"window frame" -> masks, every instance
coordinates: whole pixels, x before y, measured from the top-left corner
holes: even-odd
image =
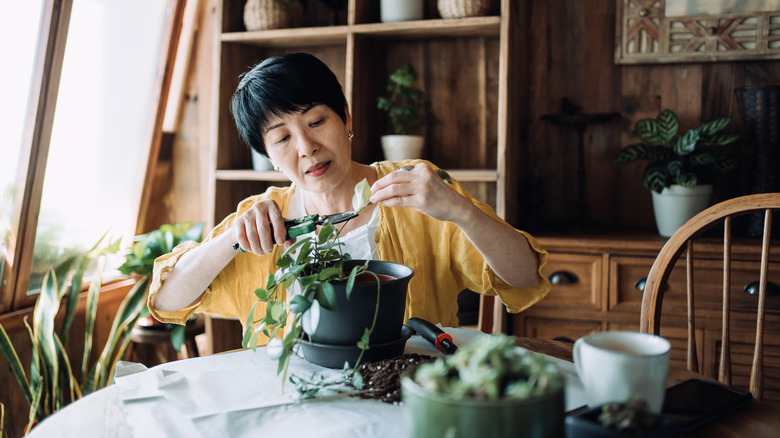
[[[26,296],[32,266],[34,245],[38,222],[45,174],[68,32],[73,0],[44,0],[43,4],[27,108],[18,164],[10,230],[0,289],[0,314],[33,306],[38,295]],[[163,30],[163,43],[155,79],[154,94],[157,98],[155,108],[151,113],[144,145],[147,149],[147,163],[138,179],[134,204],[136,208],[135,227],[137,235],[145,231],[147,210],[152,192],[152,183],[162,138],[162,127],[186,0],[167,0],[165,22]]]

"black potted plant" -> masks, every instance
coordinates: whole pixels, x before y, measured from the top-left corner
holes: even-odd
[[[277,373],[284,371],[296,345],[301,345],[304,358],[310,362],[333,368],[341,368],[346,362],[351,368],[364,359],[379,360],[401,354],[411,333],[403,324],[407,286],[413,274],[413,269],[400,264],[384,261],[352,260],[350,255],[341,251],[338,228],[326,221],[316,237],[301,238],[283,253],[276,264],[280,269],[274,274],[269,274],[265,286],[255,290],[257,301],[247,317],[242,345],[246,348],[255,348],[260,332],[269,338],[268,354],[279,362]],[[358,213],[368,204],[369,187],[365,180],[357,185],[353,206]],[[264,315],[256,320],[255,311],[258,302],[265,305]],[[285,292],[295,290],[288,298]],[[277,336],[286,329],[280,340]]]
[[[672,111],[666,108],[655,119],[649,118],[639,120],[635,126],[635,131],[641,142],[627,146],[618,153],[616,161],[619,165],[644,160],[649,162],[643,172],[642,185],[652,192],[656,221],[661,235],[668,237],[690,218],[708,206],[713,189],[712,182],[716,174],[729,172],[737,168],[737,162],[726,154],[723,147],[739,140],[739,134],[721,132],[731,123],[731,118],[727,117],[718,118],[707,122],[678,136],[680,129],[679,117]]]
[[[424,137],[416,132],[422,127],[433,122],[429,103],[424,92],[414,86],[418,76],[410,63],[403,63],[389,77],[389,82],[387,86],[388,96],[379,97],[377,103],[378,110],[387,111],[394,134],[381,136],[381,140],[385,158],[391,161],[401,161],[405,159],[421,158],[424,141]]]

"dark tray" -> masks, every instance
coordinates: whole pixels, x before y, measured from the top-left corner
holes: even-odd
[[[309,341],[307,337],[300,341],[300,344],[304,359],[311,363],[325,367],[339,369],[344,367],[345,362],[352,368],[360,355],[361,351],[356,344],[345,345],[327,344],[317,343]],[[412,331],[405,325],[403,324],[399,338],[390,342],[379,344],[372,344],[368,350],[366,350],[361,360],[361,363],[386,359],[402,355],[407,341],[412,335]]]

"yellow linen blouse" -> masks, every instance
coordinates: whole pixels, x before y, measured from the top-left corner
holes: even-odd
[[[409,285],[404,321],[413,316],[446,326],[458,327],[457,310],[457,295],[465,289],[500,298],[510,313],[517,313],[529,307],[547,295],[551,286],[543,270],[549,256],[530,234],[520,231],[537,254],[541,281],[537,286],[525,288],[510,287],[494,274],[481,255],[457,226],[450,222],[436,220],[410,207],[394,208],[379,205],[379,225],[376,233],[377,259],[405,264],[413,268],[415,273]],[[174,267],[181,255],[200,244],[188,241],[156,260],[148,301],[151,314],[160,321],[182,324],[195,312],[238,318],[244,326],[250,310],[257,300],[253,290],[264,285],[269,273],[277,270],[275,263],[283,251],[283,247],[277,245],[272,253],[261,256],[250,253],[240,253],[223,269],[195,303],[177,312],[162,312],[154,308],[154,298],[161,286],[167,272]],[[235,218],[260,199],[275,199],[286,218],[292,195],[295,189],[293,185],[285,188],[271,187],[265,193],[247,198],[238,205],[237,211],[227,217],[211,231],[205,241],[230,230]],[[421,163],[421,159],[399,162],[380,162],[372,164],[379,178],[406,165]],[[489,206],[473,198],[454,178],[451,186],[491,216],[501,220]],[[266,310],[263,302],[257,304],[256,315],[262,315]]]

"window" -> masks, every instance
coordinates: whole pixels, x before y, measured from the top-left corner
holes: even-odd
[[[4,260],[0,293],[0,312],[27,306],[33,302],[44,273],[66,253],[88,249],[108,230],[109,236],[131,238],[134,234],[152,138],[152,129],[159,129],[157,109],[161,93],[160,66],[166,62],[175,9],[182,0],[138,0],[131,2],[108,0],[88,0],[66,1],[41,0],[12,3],[12,11],[0,17],[0,39],[15,42],[10,58],[15,69],[3,69],[0,90],[5,97],[0,100],[0,116],[10,129],[0,129],[0,183],[3,189],[0,201],[0,254]]]

